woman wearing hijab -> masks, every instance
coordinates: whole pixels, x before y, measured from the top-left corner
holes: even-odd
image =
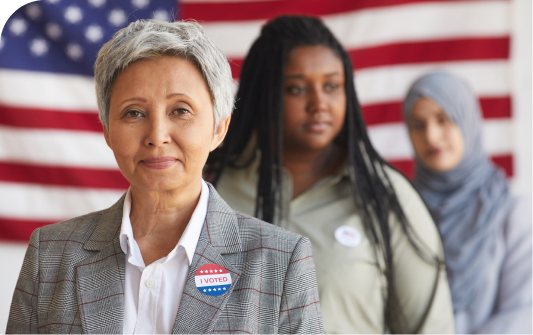
[[[421,194],[435,219],[442,238],[454,310],[457,333],[531,333],[532,280],[531,203],[528,199],[513,195],[502,171],[492,164],[482,147],[482,120],[480,107],[472,88],[461,79],[445,73],[434,73],[423,76],[412,85],[404,102],[404,115],[416,156],[416,168],[414,184]]]
[[[233,208],[309,238],[312,244],[325,333],[453,333],[453,314],[446,275],[440,261],[444,257],[437,229],[419,195],[404,177],[384,162],[370,144],[356,94],[350,57],[338,41],[319,19],[308,17],[287,16],[276,18],[265,26],[249,52],[243,65],[235,110],[226,140],[214,160],[216,189]]]

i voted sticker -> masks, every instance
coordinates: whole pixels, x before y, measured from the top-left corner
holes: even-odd
[[[201,293],[212,296],[217,296],[221,295],[225,293],[230,289],[232,282],[231,276],[228,271],[224,268],[218,265],[214,264],[205,264],[199,268],[195,274],[195,282],[196,286]]]
[[[337,241],[341,244],[348,247],[353,247],[357,246],[361,243],[362,237],[358,230],[351,226],[345,225],[338,227],[335,231],[334,235]]]

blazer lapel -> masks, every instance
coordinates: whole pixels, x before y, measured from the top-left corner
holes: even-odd
[[[97,333],[105,334],[122,333],[123,327],[124,300],[125,256],[121,248],[119,236],[122,218],[122,207],[124,200],[124,195],[115,205],[101,215],[94,231],[84,246],[85,250],[98,251],[91,257],[84,260],[75,268],[77,280],[76,279],[79,310],[83,331],[88,334]]]
[[[188,275],[181,301],[173,328],[173,333],[209,333],[213,331],[214,327],[230,296],[240,276],[240,271],[226,259],[223,255],[241,252],[242,248],[239,232],[236,213],[223,201],[213,187],[208,183],[210,192],[206,221],[200,236]],[[224,268],[229,272],[232,282],[231,286],[227,292],[218,296],[213,296],[203,293],[196,287],[195,274],[200,267],[207,264],[215,264]]]

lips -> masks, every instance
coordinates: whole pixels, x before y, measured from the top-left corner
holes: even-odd
[[[329,127],[330,127],[331,123],[330,122],[322,121],[313,121],[305,124],[304,127],[307,130],[313,132],[319,132],[323,131]]]
[[[148,158],[140,161],[146,166],[146,167],[154,169],[163,169],[167,168],[171,166],[177,162],[177,159],[173,157],[167,156],[164,156],[160,157],[156,157]]]

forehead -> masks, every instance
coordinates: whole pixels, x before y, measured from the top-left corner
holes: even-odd
[[[290,52],[285,69],[285,74],[327,74],[335,72],[343,73],[343,65],[341,60],[330,48],[323,46],[301,46],[295,48]]]
[[[413,107],[413,110],[411,114],[411,117],[422,119],[440,116],[443,114],[446,115],[445,111],[434,101],[426,97],[422,97],[416,101]]]
[[[173,93],[184,93],[196,99],[201,99],[206,98],[210,100],[207,84],[200,71],[195,64],[190,61],[181,58],[169,56],[162,56],[152,59],[145,59],[139,60],[131,64],[122,72],[117,77],[113,84],[111,98],[115,95],[156,94],[166,95]]]

